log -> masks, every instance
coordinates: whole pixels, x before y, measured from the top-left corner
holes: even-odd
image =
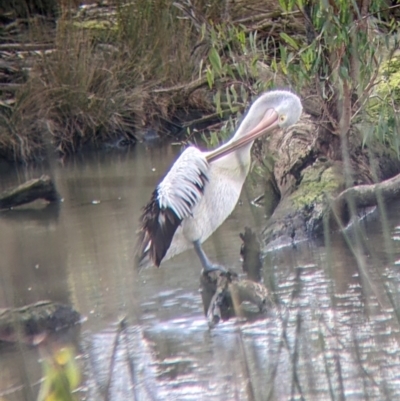
[[[331,229],[337,229],[337,216],[342,225],[346,226],[350,219],[348,204],[349,195],[353,199],[356,209],[375,205],[377,201],[376,191],[380,192],[384,200],[393,199],[400,194],[400,178],[374,185],[371,165],[375,166],[374,170],[378,181],[385,180],[398,174],[400,170],[400,163],[395,152],[377,141],[372,142],[365,146],[362,141],[363,135],[355,125],[350,131],[348,139],[349,168],[343,163],[339,137],[320,127],[308,114],[304,113],[301,119],[296,125],[284,131],[276,133],[269,138],[269,142],[264,142],[275,162],[273,170],[281,197],[278,205],[261,233],[262,253],[286,246],[296,246],[296,244],[323,234],[324,222],[332,223]],[[351,172],[351,182],[346,182],[345,171]],[[348,185],[353,186],[341,195]]]
[[[40,301],[20,308],[8,308],[0,309],[0,341],[11,342],[21,342],[33,345],[37,345],[45,339],[48,334],[76,325],[81,321],[81,315],[70,306],[50,301]]]
[[[4,191],[0,196],[0,209],[7,209],[32,202],[38,199],[43,199],[49,202],[55,202],[60,200],[61,198],[57,191],[53,182],[49,176],[44,175],[39,178],[30,180],[14,188]]]
[[[357,210],[378,205],[379,198],[386,202],[391,201],[400,197],[400,174],[376,184],[367,184],[355,186],[347,189],[340,193],[334,200],[332,206],[332,211],[336,216],[342,220],[344,216],[349,216],[351,207],[352,206]]]

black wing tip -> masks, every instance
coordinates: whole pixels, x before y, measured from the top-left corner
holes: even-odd
[[[158,267],[169,249],[176,231],[185,216],[179,216],[174,210],[174,208],[164,205],[160,208],[159,199],[159,190],[161,183],[152,193],[150,201],[142,210],[142,214],[140,220],[140,231],[138,241],[138,265],[141,266],[146,258],[150,259],[152,263]],[[198,178],[193,181],[185,177],[184,165],[178,165],[176,173],[182,178],[183,184],[179,180],[175,180],[174,176],[170,176],[170,185],[177,184],[182,185],[186,182],[190,181],[189,194],[186,198],[184,196],[178,201],[186,203],[185,209],[191,210],[196,204],[198,200],[197,192],[203,195],[206,184],[209,180],[208,176],[206,171],[198,166],[196,171]],[[194,184],[196,190],[192,189]]]
[[[153,192],[150,202],[144,208],[140,220],[140,227],[138,240],[135,255],[135,267],[140,270],[144,267],[152,263],[156,266],[159,267],[170,246],[176,230],[182,221],[171,208],[160,208],[158,201],[158,193],[156,188]],[[160,214],[165,217],[160,219]]]
[[[151,265],[155,265],[158,269],[170,245],[160,247],[153,243],[149,246],[149,250],[145,251],[136,251],[134,258],[134,265],[135,269],[140,271],[145,268]],[[139,247],[143,249],[143,244]],[[161,247],[161,252],[159,251]]]

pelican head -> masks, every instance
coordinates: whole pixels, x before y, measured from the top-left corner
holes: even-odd
[[[280,90],[268,92],[262,95],[254,102],[240,127],[235,135],[239,137],[248,135],[248,131],[260,125],[263,126],[263,121],[267,120],[271,125],[276,122],[273,128],[277,126],[281,128],[286,128],[296,123],[300,118],[302,111],[302,105],[298,96],[291,92]],[[265,129],[269,128],[265,125]]]
[[[266,92],[254,102],[231,140],[224,145],[214,151],[208,153],[207,160],[212,161],[253,142],[254,140],[276,128],[286,128],[296,123],[300,118],[302,111],[302,105],[298,96],[291,92],[280,90]]]

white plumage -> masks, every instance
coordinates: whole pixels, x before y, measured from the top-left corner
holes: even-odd
[[[210,164],[207,174],[208,178],[208,182],[205,186],[203,195],[198,203],[193,207],[191,216],[185,218],[177,229],[170,247],[166,255],[165,260],[188,249],[193,247],[193,242],[197,240],[202,243],[221,225],[232,212],[236,205],[241,193],[244,182],[250,167],[250,148],[249,151],[248,164],[243,164],[236,158],[234,154],[229,155],[229,160],[221,159],[217,160]],[[187,150],[195,148],[188,148]]]
[[[183,152],[157,187],[149,204],[144,208],[139,235],[137,254],[139,265],[147,264],[148,259],[158,266],[163,259],[167,259],[194,246],[205,271],[216,268],[208,259],[200,246],[223,222],[231,214],[237,203],[251,163],[251,147],[256,138],[278,126],[283,127],[291,125],[297,121],[302,111],[302,107],[299,98],[291,92],[281,91],[273,91],[263,95],[256,100],[232,139],[226,144],[212,152],[203,152],[194,147],[189,147]]]
[[[208,181],[208,175],[209,165],[205,157],[201,151],[194,147],[188,147],[181,155],[162,182],[157,186],[158,198],[160,208],[170,208],[174,211],[178,218],[182,220],[192,214],[192,209],[200,200],[203,192],[199,189],[203,186],[202,176]]]

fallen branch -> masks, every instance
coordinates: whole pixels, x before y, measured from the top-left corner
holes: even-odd
[[[226,110],[222,111],[222,117],[220,113],[214,113],[204,116],[200,118],[188,121],[182,124],[182,127],[185,128],[192,126],[197,126],[195,125],[203,124],[207,122],[217,120],[219,121],[229,115],[230,111],[229,110]],[[210,127],[207,128],[210,129]]]
[[[169,93],[174,92],[183,91],[187,93],[190,93],[199,88],[203,86],[207,83],[207,80],[205,76],[198,79],[188,83],[180,85],[176,85],[172,87],[166,88],[153,89],[151,92],[154,93]]]
[[[29,51],[48,50],[54,48],[54,44],[52,43],[4,43],[0,44],[0,51]]]
[[[361,185],[346,189],[337,196],[333,202],[332,209],[339,216],[344,216],[346,211],[348,211],[349,202],[352,202],[355,208],[364,208],[378,205],[379,196],[386,201],[392,200],[400,196],[400,174],[376,184]]]
[[[12,189],[4,191],[0,196],[0,209],[6,209],[29,203],[38,199],[43,199],[49,202],[60,201],[60,196],[57,191],[53,182],[49,176],[44,175],[39,178],[30,180]]]

